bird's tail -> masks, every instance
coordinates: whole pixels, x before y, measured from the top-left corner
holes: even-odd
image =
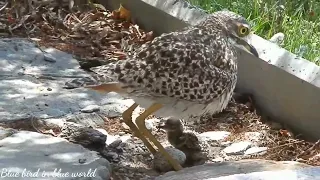
[[[70,81],[66,82],[64,88],[67,89],[73,89],[82,87],[94,89],[94,90],[102,92],[110,92],[112,91],[117,92],[121,92],[123,91],[121,86],[120,83],[116,82],[112,79],[105,76],[94,74],[93,74],[89,77],[77,78]]]

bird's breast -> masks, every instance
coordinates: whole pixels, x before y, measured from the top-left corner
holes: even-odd
[[[159,117],[172,117],[176,118],[183,119],[188,122],[198,120],[198,118],[193,117],[198,117],[207,114],[215,114],[220,112],[225,109],[232,96],[235,84],[232,89],[227,90],[222,94],[216,98],[206,102],[191,101],[164,96],[158,97],[143,95],[140,94],[139,96],[135,95],[130,95],[131,98],[141,107],[146,109],[155,103],[163,104],[163,107],[155,112],[153,114]]]

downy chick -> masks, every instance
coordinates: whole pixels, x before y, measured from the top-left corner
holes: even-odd
[[[183,126],[180,120],[178,119],[174,119],[170,118],[164,123],[157,127],[166,130],[169,143],[174,147],[180,150],[185,153],[187,159],[185,164],[186,166],[190,166],[202,164],[205,162],[206,158],[202,152],[201,145],[200,147],[200,142],[195,134],[191,132],[184,132]]]

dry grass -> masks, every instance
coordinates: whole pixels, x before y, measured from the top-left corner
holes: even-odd
[[[297,161],[304,162],[310,165],[319,165],[319,162],[314,159],[319,159],[320,149],[319,141],[315,142],[308,141],[301,138],[301,135],[296,135],[283,125],[270,120],[263,119],[257,112],[252,101],[250,99],[252,98],[246,98],[248,102],[231,102],[225,111],[200,124],[196,131],[200,132],[211,131],[216,131],[218,130],[231,132],[231,135],[225,140],[235,142],[246,140],[245,133],[248,132],[259,132],[263,135],[259,141],[258,145],[268,147],[267,153],[263,155],[253,156],[248,158],[260,158],[279,161]]]

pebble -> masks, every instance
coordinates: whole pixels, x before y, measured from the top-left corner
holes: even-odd
[[[104,112],[103,113],[107,116],[105,117],[112,118],[121,117],[123,112],[128,108],[126,105],[118,103],[113,103],[111,104],[110,104],[102,106],[102,110],[100,110]]]
[[[219,144],[223,147],[226,147],[231,145],[232,142],[230,141],[224,141],[226,142],[222,142]]]
[[[223,140],[230,135],[230,132],[224,131],[207,131],[209,132],[205,132],[198,135],[199,137],[208,141],[216,141]]]
[[[122,140],[120,139],[118,139],[116,140],[111,143],[110,143],[108,147],[113,148],[115,148],[119,146],[122,142]]]
[[[259,154],[263,154],[267,152],[266,150],[269,148],[266,147],[252,147],[248,149],[247,149],[244,154],[246,155]]]
[[[153,168],[158,171],[163,172],[167,172],[173,170],[172,166],[169,163],[162,155],[159,151],[154,154],[153,164]],[[175,159],[182,165],[185,163],[186,159],[186,155],[181,151],[175,148],[170,147],[166,147],[165,150]]]
[[[153,119],[149,119],[145,121],[146,128],[149,130],[153,130],[155,128],[155,124],[159,122],[160,122],[160,120],[156,118],[151,118]]]
[[[51,54],[47,53],[43,53],[44,57],[44,59],[45,61],[55,63],[57,61],[55,57]]]
[[[80,112],[86,113],[90,113],[100,111],[100,106],[96,105],[89,105],[87,106],[79,111],[82,111]]]
[[[217,157],[212,160],[214,162],[223,162],[225,160],[221,157]]]
[[[122,127],[127,130],[130,130],[130,127],[126,124],[124,122],[120,124],[122,125]]]
[[[241,154],[246,150],[252,146],[252,142],[248,141],[243,141],[235,143],[234,143],[224,149],[223,152],[224,152],[228,155],[234,155]]]

